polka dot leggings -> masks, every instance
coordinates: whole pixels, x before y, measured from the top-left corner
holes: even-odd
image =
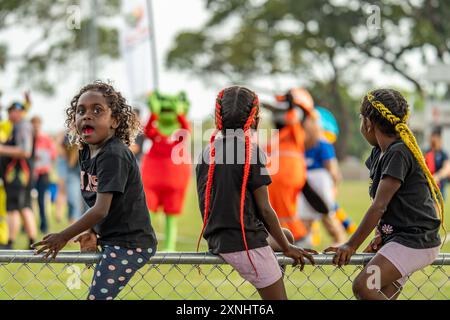
[[[88,298],[90,300],[113,300],[120,292],[138,270],[144,266],[155,252],[155,249],[150,248],[146,249],[136,248],[127,248],[116,246],[105,246],[103,247],[102,258],[96,267]]]

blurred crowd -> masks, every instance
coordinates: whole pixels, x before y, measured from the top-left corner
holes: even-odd
[[[67,137],[63,133],[56,135],[49,135],[42,131],[43,119],[39,116],[28,117],[28,112],[31,106],[31,102],[27,94],[24,101],[15,101],[8,105],[5,111],[6,119],[1,120],[0,171],[2,179],[0,206],[0,247],[7,249],[25,249],[15,247],[15,242],[20,231],[26,232],[30,244],[34,243],[37,237],[38,230],[45,235],[49,230],[49,216],[53,214],[55,222],[61,222],[67,210],[67,217],[70,222],[78,218],[81,214],[83,207],[79,189],[78,150],[74,147],[69,145]],[[36,210],[39,218],[35,214]]]

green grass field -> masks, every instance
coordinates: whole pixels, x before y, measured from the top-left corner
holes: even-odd
[[[240,278],[229,266],[201,266],[200,271],[192,265],[148,265],[141,270],[118,297],[122,299],[205,299],[259,299],[254,289]],[[0,299],[85,299],[92,274],[92,270],[83,265],[75,265],[81,272],[81,284],[79,288],[68,288],[77,275],[73,271],[72,266],[59,264],[29,264],[25,265],[15,264],[2,264],[0,268]],[[293,299],[351,299],[351,281],[360,269],[360,267],[349,266],[339,269],[329,266],[312,267],[307,265],[303,273],[291,267],[287,268],[285,281],[289,297]],[[421,272],[417,272],[404,289],[402,299],[450,299],[449,268],[438,268],[430,267]],[[201,222],[194,185],[190,187],[183,214],[179,221],[179,251],[195,251],[198,236],[201,229]],[[357,224],[361,220],[369,204],[367,192],[368,182],[346,182],[340,187],[339,202]],[[164,224],[163,216],[159,216],[152,222],[157,232],[161,249],[164,244],[163,236]],[[321,250],[330,244],[330,239],[322,229],[322,244],[316,249]],[[25,249],[28,240],[22,234],[16,245],[16,249]],[[68,222],[58,224],[51,218],[51,231],[57,231],[63,228]],[[441,252],[450,252],[450,243],[446,242]],[[78,246],[68,245],[66,250],[76,250]],[[206,250],[205,242],[202,241],[201,252]],[[450,229],[450,224],[447,220],[445,228]]]

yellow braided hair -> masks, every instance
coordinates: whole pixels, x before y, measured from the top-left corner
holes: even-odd
[[[406,123],[409,117],[409,110],[407,113],[402,119],[392,113],[384,104],[377,100],[376,100],[372,93],[367,93],[367,99],[376,110],[395,127],[396,132],[400,135],[401,139],[410,150],[418,162],[425,175],[432,195],[437,205],[440,218],[443,230],[445,231],[444,222],[444,201],[440,189],[426,164],[424,157],[412,132]]]

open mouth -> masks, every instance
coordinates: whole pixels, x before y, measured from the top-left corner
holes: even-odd
[[[94,128],[92,126],[88,125],[84,125],[82,128],[82,133],[86,135],[91,134],[94,130]]]

